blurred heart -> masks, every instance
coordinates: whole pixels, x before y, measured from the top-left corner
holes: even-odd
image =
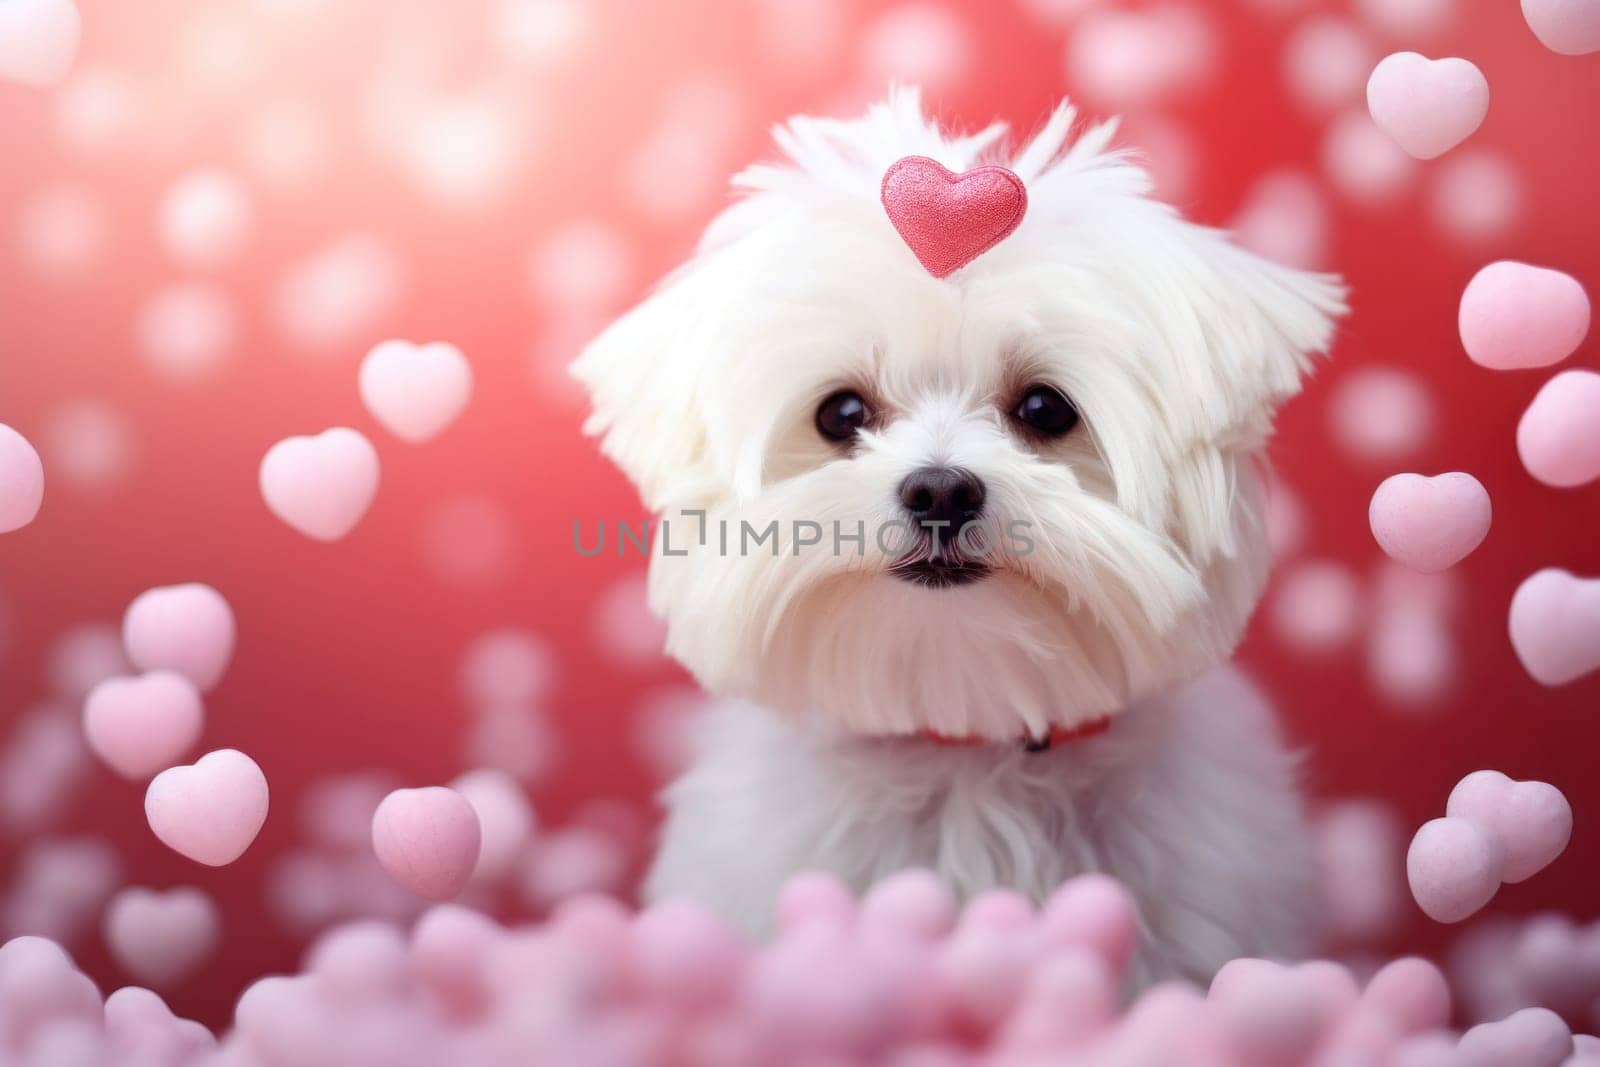
[[[1555,1066],[1573,1061],[1574,1043],[1570,1029],[1556,1013],[1544,1007],[1532,1007],[1519,1010],[1498,1021],[1482,1023],[1466,1031],[1460,1039],[1456,1061],[1469,1067],[1518,1064],[1526,1067]]]
[[[1367,88],[1368,107],[1374,122],[1409,154],[1420,159],[1435,159],[1464,140],[1480,126],[1489,108],[1489,85],[1479,69],[1468,60],[1457,58],[1430,60],[1416,52],[1400,52],[1387,57],[1372,71]]]
[[[209,753],[192,765],[169,768],[151,781],[145,796],[145,812],[151,829],[164,844],[195,862],[218,867],[232,863],[250,846],[265,821],[269,803],[268,782],[257,764],[238,750],[226,749]]]
[[[881,188],[881,199],[893,225],[921,263],[935,277],[943,278],[992,248],[1017,228],[1026,210],[1027,196],[1023,181],[1010,170],[997,166],[985,166],[957,175],[930,158],[911,155],[896,162],[886,171]]]
[[[1580,55],[1600,50],[1600,3],[1595,0],[1521,0],[1521,7],[1525,19],[1535,35],[1547,48],[1564,55]]]
[[[130,887],[119,892],[106,909],[103,934],[108,948],[121,967],[143,983],[156,988],[167,988],[194,973],[210,956],[218,940],[220,924],[215,905],[207,895],[196,888],[177,888],[163,892],[141,887]]]
[[[1375,538],[1388,556],[1422,573],[1436,573],[1451,567],[1479,546],[1489,530],[1492,517],[1490,497],[1475,477],[1461,472],[1451,472],[1430,478],[1410,473],[1395,475],[1383,482],[1374,494],[1369,509],[1369,520]]]
[[[259,479],[262,494],[269,509],[287,524],[315,540],[336,541],[349,532],[364,515],[375,495],[379,480],[379,463],[376,451],[364,436],[350,428],[334,428],[315,436],[299,436],[286,439],[273,446],[262,460]]]
[[[1581,579],[1562,569],[1546,568],[1526,579],[1513,596],[1509,618],[1510,641],[1530,675],[1546,686],[1560,686],[1600,668],[1600,579]]]
[[[471,367],[458,348],[445,342],[420,345],[394,339],[375,346],[363,361],[358,382],[363,402],[374,418],[401,439],[419,444],[436,436],[457,417],[470,398],[473,382]]]
[[[1563,794],[1553,786],[1540,781],[1515,781],[1497,770],[1483,770],[1467,775],[1453,789],[1447,803],[1446,815],[1473,820],[1488,828],[1499,837],[1506,854],[1504,882],[1515,883],[1526,880],[1560,855],[1570,840],[1573,822],[1571,808]]]
[[[83,727],[89,747],[116,772],[131,780],[144,780],[171,766],[198,741],[203,725],[203,708],[199,693],[188,679],[172,671],[156,671],[134,678],[119,677],[106,680],[93,689],[85,702]]]
[[[80,16],[72,0],[5,0],[0,6],[0,77],[35,86],[47,86],[59,82],[69,72],[77,51],[81,29]]]

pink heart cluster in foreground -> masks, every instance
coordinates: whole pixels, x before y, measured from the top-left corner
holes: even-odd
[[[792,880],[780,899],[778,929],[769,943],[753,944],[696,904],[669,901],[635,913],[608,897],[575,896],[542,925],[506,929],[469,908],[436,906],[410,930],[371,920],[325,933],[308,951],[301,974],[262,978],[244,992],[220,1047],[205,1030],[172,1017],[155,993],[124,988],[106,1001],[54,943],[22,937],[0,948],[0,1040],[34,1063],[138,1062],[149,1067],[267,1067],[280,1064],[460,1065],[610,1064],[646,1067],[832,1064],[841,1067],[1133,1067],[1247,1067],[1358,1064],[1556,1067],[1600,1062],[1600,1041],[1573,1035],[1553,1011],[1531,1008],[1459,1035],[1447,1029],[1452,999],[1441,972],[1423,959],[1393,960],[1363,985],[1344,965],[1320,960],[1292,965],[1243,958],[1225,965],[1207,991],[1179,981],[1155,985],[1125,1006],[1120,991],[1132,965],[1137,923],[1131,901],[1116,882],[1091,875],[1067,883],[1040,909],[1008,891],[985,892],[960,910],[931,874],[910,870],[885,881],[859,902],[830,877],[809,874]]]
[[[1562,792],[1543,782],[1513,780],[1498,771],[1484,770],[1468,775],[1457,784],[1447,801],[1446,816],[1423,824],[1413,839],[1407,857],[1407,873],[1414,897],[1423,911],[1438,922],[1457,922],[1477,912],[1492,899],[1501,885],[1525,881],[1562,854],[1572,834],[1572,811]]]

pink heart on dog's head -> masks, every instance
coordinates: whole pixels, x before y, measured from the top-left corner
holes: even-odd
[[[1027,208],[1026,186],[1014,172],[996,165],[983,166],[958,175],[928,157],[908,156],[897,161],[886,171],[881,188],[881,200],[892,223],[922,265],[934,276],[942,279],[987,251],[1017,229]]]

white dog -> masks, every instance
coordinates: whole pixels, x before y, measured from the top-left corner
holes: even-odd
[[[1111,123],[1073,137],[1074,111],[1065,105],[1009,161],[999,152],[1004,126],[952,137],[924,116],[917,93],[902,90],[855,122],[795,118],[776,132],[785,162],[751,167],[734,180],[745,195],[709,226],[696,257],[586,349],[573,370],[595,398],[590,428],[661,517],[650,572],[652,606],[668,622],[668,650],[723,702],[704,724],[696,765],[666,794],[671,810],[648,893],[697,897],[757,933],[769,925],[780,884],[797,870],[827,869],[860,888],[909,865],[933,869],[961,896],[1006,886],[1040,899],[1073,874],[1102,870],[1122,880],[1138,900],[1144,937],[1137,977],[1204,976],[1238,954],[1291,955],[1305,947],[1312,880],[1294,764],[1263,704],[1226,672],[1186,685],[1229,658],[1261,593],[1270,561],[1261,523],[1259,458],[1277,405],[1293,394],[1344,306],[1336,279],[1289,270],[1250,255],[1149,198],[1146,174],[1109,147]]]

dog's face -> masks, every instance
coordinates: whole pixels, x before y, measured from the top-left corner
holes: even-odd
[[[1010,163],[1029,188],[1024,222],[995,248],[943,280],[926,273],[886,217],[876,195],[884,168],[905,154],[930,155],[957,172],[971,168],[1000,131],[947,140],[923,119],[914,95],[901,95],[858,123],[793,122],[779,137],[795,165],[751,170],[740,181],[753,193],[712,225],[699,256],[591,345],[574,369],[596,398],[591,428],[668,525],[651,562],[652,604],[669,622],[668,649],[710,689],[877,734],[925,730],[1006,738],[1095,719],[1207,668],[1230,654],[1261,591],[1266,565],[1254,464],[1277,404],[1296,390],[1310,355],[1326,347],[1342,296],[1332,280],[1271,266],[1145,198],[1143,173],[1105,150],[1106,128],[1066,145],[1068,108]]]

